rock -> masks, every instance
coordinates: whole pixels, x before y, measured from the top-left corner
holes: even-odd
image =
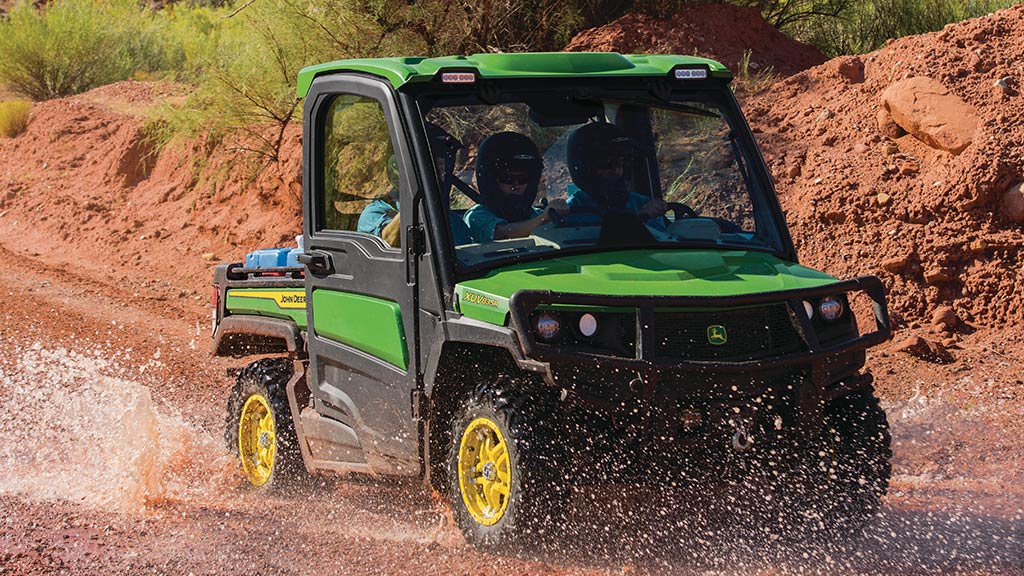
[[[995,81],[993,85],[995,87],[1004,95],[1011,95],[1012,91],[1009,84],[1009,77],[1005,78],[1001,78]]]
[[[903,271],[909,263],[909,257],[905,256],[898,256],[900,257],[895,257],[884,260],[881,265],[884,270],[891,273],[899,273]]]
[[[841,224],[845,222],[847,218],[846,213],[839,211],[830,211],[825,214],[824,217],[827,221],[837,224]]]
[[[949,282],[953,279],[952,271],[946,267],[933,267],[928,269],[924,273],[924,279],[927,284],[939,284]]]
[[[891,142],[882,143],[881,150],[884,155],[889,156],[894,155],[899,153],[899,147],[895,144]]]
[[[982,239],[978,239],[970,242],[969,248],[972,253],[980,253],[986,251],[989,245]]]
[[[1016,223],[1024,223],[1024,191],[1021,186],[1024,186],[1024,182],[1018,182],[1003,193],[1001,201],[1001,213],[1010,221]]]
[[[861,143],[856,143],[858,144],[854,145],[853,150],[858,153],[864,153],[869,151],[870,149],[867,144]]]
[[[822,121],[830,119],[836,115],[828,108],[824,108],[820,114],[816,117],[816,121]]]
[[[795,178],[801,175],[801,168],[799,164],[795,164],[788,167],[786,174],[789,178]]]
[[[943,363],[950,362],[952,358],[945,346],[937,342],[932,341],[919,336],[911,336],[895,344],[891,350],[898,353],[905,353],[925,360]]]
[[[884,193],[880,193],[876,196],[876,200],[880,206],[884,207],[891,203],[891,197],[889,194],[882,192]]]
[[[969,59],[968,63],[971,69],[977,72],[984,72],[985,64],[980,55],[976,53],[972,53]]]
[[[953,308],[949,306],[940,306],[932,313],[932,322],[933,326],[944,325],[950,328],[955,327],[959,321]]]
[[[839,76],[845,79],[851,84],[862,83],[865,79],[865,69],[863,61],[857,56],[839,57],[829,64],[834,67]]]
[[[216,254],[212,252],[202,253],[201,257],[203,261],[209,262],[213,261],[217,259]]]
[[[912,162],[906,162],[901,165],[899,169],[899,173],[904,176],[911,176],[915,175],[919,172],[920,168],[919,164],[911,161]]]
[[[883,107],[878,110],[877,119],[880,133],[886,137],[894,139],[899,138],[905,135],[906,131],[895,122],[887,110]]]
[[[882,104],[896,124],[929,146],[955,154],[959,154],[972,143],[979,121],[977,110],[952,93],[938,81],[925,77],[915,77],[895,82],[886,89],[881,98]]]

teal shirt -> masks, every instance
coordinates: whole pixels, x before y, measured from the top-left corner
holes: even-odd
[[[357,231],[381,236],[382,230],[398,213],[399,203],[395,202],[394,206],[381,199],[374,199],[362,212],[357,224]],[[466,225],[455,212],[449,212],[449,216],[453,245],[463,245],[471,243],[470,235]]]
[[[579,226],[598,225],[602,223],[604,210],[597,201],[574,184],[570,184],[567,189],[567,195],[566,202],[571,210],[568,216],[563,218],[563,222],[568,225]],[[632,192],[627,199],[624,208],[630,212],[637,213],[651,198]],[[667,228],[663,217],[659,216],[645,221],[646,225],[657,231],[666,232]]]
[[[397,201],[393,206],[387,202],[381,199],[375,199],[366,206],[360,215],[357,225],[357,231],[360,232],[381,236],[383,227],[390,223],[398,213],[399,206]]]
[[[505,223],[508,221],[494,214],[489,208],[479,203],[467,210],[464,216],[464,221],[469,230],[470,235],[473,241],[478,243],[493,242],[495,229],[497,225]],[[532,207],[533,216],[537,216],[543,212],[541,208]]]

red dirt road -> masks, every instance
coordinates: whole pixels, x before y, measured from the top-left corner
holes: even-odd
[[[700,504],[648,505],[658,495],[584,497],[579,504],[580,525],[558,536],[570,546],[527,554],[492,555],[466,547],[445,512],[418,483],[405,480],[316,478],[292,491],[258,495],[245,487],[221,443],[222,409],[229,383],[222,370],[233,363],[208,357],[207,304],[187,297],[167,302],[136,295],[136,285],[80,275],[5,238],[0,253],[0,267],[13,272],[0,277],[0,292],[8,303],[0,313],[4,354],[0,363],[0,398],[6,415],[0,429],[0,455],[5,477],[0,483],[0,574],[471,574],[501,572],[525,574],[777,574],[830,573],[916,574],[935,573],[1024,574],[1024,499],[1020,441],[1021,397],[1009,395],[1021,363],[1019,342],[1005,342],[989,332],[977,344],[988,352],[967,351],[951,366],[930,365],[904,355],[879,354],[871,358],[896,438],[895,480],[883,512],[861,537],[827,545],[773,543],[745,528],[745,516],[709,518]]]

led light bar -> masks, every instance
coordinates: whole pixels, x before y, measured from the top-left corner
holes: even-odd
[[[674,74],[676,79],[685,80],[689,80],[706,79],[708,76],[708,70],[703,68],[676,68]]]
[[[465,84],[470,84],[475,82],[476,78],[474,73],[470,72],[443,72],[441,77],[442,83]]]

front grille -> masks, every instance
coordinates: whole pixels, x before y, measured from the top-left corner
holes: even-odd
[[[803,344],[791,320],[788,304],[780,303],[762,307],[726,310],[716,310],[656,312],[654,331],[656,356],[662,360],[727,360],[736,361],[753,360],[801,351]],[[724,334],[720,330],[714,330],[717,341],[724,335],[724,342],[714,345],[709,338],[709,329],[714,326],[724,328]]]

